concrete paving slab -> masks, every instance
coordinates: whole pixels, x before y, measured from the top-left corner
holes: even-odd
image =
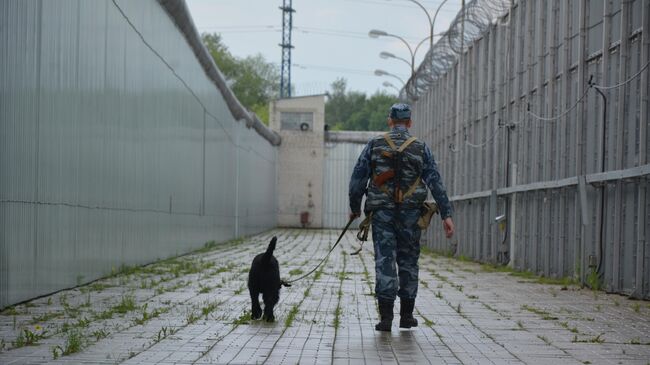
[[[374,297],[374,269],[371,244],[365,244],[361,256],[349,256],[358,246],[353,232],[348,234],[316,273],[282,290],[274,324],[249,319],[250,300],[246,286],[247,273],[253,256],[264,251],[272,235],[279,236],[276,252],[284,279],[297,277],[310,270],[326,255],[338,232],[330,230],[278,229],[139,268],[123,268],[114,275],[91,284],[64,291],[4,310],[0,315],[0,364],[56,363],[61,364],[189,364],[202,363],[223,364],[533,364],[650,364],[650,303],[583,289],[576,286],[555,285],[528,275],[513,275],[506,270],[423,252],[420,263],[420,283],[416,311],[419,326],[408,330],[398,329],[398,304],[392,333],[380,333],[373,330],[378,315]]]

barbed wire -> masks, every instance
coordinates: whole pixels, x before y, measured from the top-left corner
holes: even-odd
[[[419,66],[413,78],[409,79],[399,96],[404,99],[408,98],[416,100],[420,94],[428,90],[438,78],[452,67],[461,53],[487,30],[490,25],[499,17],[505,18],[510,16],[508,12],[514,3],[510,0],[474,0],[469,2],[456,16],[445,34],[434,45],[428,52],[424,60]],[[519,109],[525,106],[525,114],[535,120],[552,122],[562,119],[579,106],[588,95],[591,89],[606,90],[615,89],[629,84],[641,75],[650,65],[648,60],[636,73],[625,80],[616,84],[607,86],[595,84],[590,81],[584,91],[576,101],[558,115],[548,117],[537,114],[531,111],[531,100],[527,97],[515,102],[513,106]],[[464,147],[481,148],[493,141],[500,128],[508,125],[500,124],[485,141],[476,144],[468,141],[466,134],[464,140],[464,146],[458,148],[453,142],[447,146],[452,153],[459,153]],[[515,126],[524,123],[527,119],[516,121],[509,124]],[[501,25],[509,25],[509,20]]]
[[[456,62],[457,58],[475,39],[479,38],[498,17],[506,13],[512,5],[512,0],[469,0],[452,21],[448,29],[440,39],[429,49],[422,62],[418,67],[414,75],[407,83],[401,91],[400,96],[403,100],[416,98],[423,93],[443,74]]]

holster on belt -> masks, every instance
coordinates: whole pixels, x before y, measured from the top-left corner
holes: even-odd
[[[432,218],[434,214],[439,213],[438,207],[436,203],[432,201],[425,201],[422,206],[421,211],[421,215],[417,223],[421,230],[426,230],[430,224]]]

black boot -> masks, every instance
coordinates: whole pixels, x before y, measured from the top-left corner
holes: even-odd
[[[393,316],[393,308],[394,302],[392,301],[379,300],[378,303],[379,311],[381,320],[377,325],[376,323],[375,329],[379,331],[386,331],[390,332],[392,324]]]
[[[406,328],[417,327],[418,323],[416,319],[413,316],[413,314],[415,299],[400,299],[400,323],[399,328]]]

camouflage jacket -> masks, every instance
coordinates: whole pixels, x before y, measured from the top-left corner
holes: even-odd
[[[419,209],[427,196],[426,186],[430,189],[434,198],[438,205],[443,219],[451,216],[453,211],[435,161],[431,151],[426,144],[418,140],[410,144],[400,155],[398,176],[386,180],[381,187],[376,184],[377,178],[394,166],[387,156],[394,152],[383,135],[372,139],[363,150],[354,168],[349,187],[349,197],[351,212],[360,213],[362,197],[367,195],[364,211],[372,211],[380,209],[392,209],[396,208],[394,193],[397,182],[402,192],[410,191],[399,205],[399,209]],[[398,148],[410,137],[407,129],[402,126],[396,126],[389,133],[390,138]]]

